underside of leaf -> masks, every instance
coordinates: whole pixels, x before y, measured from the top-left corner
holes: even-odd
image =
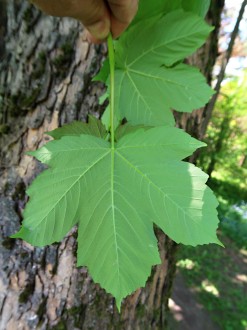
[[[108,89],[102,98],[102,102],[109,96],[110,102],[101,121],[90,116],[88,123],[75,122],[48,133],[54,140],[37,151],[29,153],[49,167],[36,179],[28,190],[30,198],[24,212],[24,221],[20,230],[14,237],[23,239],[35,246],[42,246],[58,242],[78,223],[78,243],[77,262],[78,266],[87,266],[93,279],[115,297],[119,310],[123,298],[140,287],[144,286],[153,265],[160,263],[157,241],[153,228],[154,224],[172,239],[178,243],[193,245],[212,243],[221,244],[216,235],[218,221],[216,208],[218,204],[212,192],[206,185],[207,175],[193,165],[182,161],[197,149],[206,146],[175,127],[172,110],[188,112],[201,107],[206,103],[212,94],[212,90],[207,86],[203,77],[197,70],[182,63],[184,59],[202,45],[211,29],[202,19],[209,5],[208,1],[203,2],[178,0],[173,1],[157,0],[155,5],[148,0],[141,0],[139,12],[127,31],[115,44],[115,53],[111,34],[108,38],[109,57],[96,79],[107,83]],[[123,119],[128,121],[127,125],[119,126]]]
[[[116,126],[124,117],[133,125],[159,126],[164,125],[174,126],[175,123],[172,110],[190,112],[203,106],[213,94],[212,90],[206,83],[205,79],[197,69],[180,63],[183,59],[191,54],[204,43],[212,28],[207,25],[202,18],[189,11],[185,12],[181,9],[171,11],[167,9],[167,1],[159,4],[165,8],[163,17],[155,16],[135,24],[115,44],[116,63],[115,82],[115,88]],[[104,65],[99,76],[109,87],[109,79],[106,79],[108,66]],[[104,125],[109,128],[109,108],[104,117]],[[188,4],[186,9],[197,11],[197,9]]]
[[[124,297],[139,287],[144,285],[153,265],[160,262],[156,238],[153,231],[153,222],[157,225],[176,242],[193,245],[219,242],[215,234],[218,222],[216,209],[217,203],[211,191],[205,184],[207,176],[192,165],[180,161],[188,156],[196,149],[204,144],[195,140],[179,129],[168,127],[159,127],[148,129],[138,129],[120,138],[113,150],[108,142],[94,136],[86,135],[62,137],[58,140],[50,142],[39,150],[33,153],[37,159],[51,167],[37,178],[29,190],[30,200],[24,212],[25,221],[21,230],[15,237],[21,237],[33,245],[42,246],[61,240],[75,224],[79,222],[78,247],[78,264],[87,266],[94,280],[116,297],[118,307]]]

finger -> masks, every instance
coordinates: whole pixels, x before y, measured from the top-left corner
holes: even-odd
[[[108,35],[110,31],[110,16],[109,11],[103,0],[78,0],[74,2],[77,4],[77,8],[75,9],[75,13],[74,17],[81,21],[85,27],[91,34],[94,40],[101,40],[105,39]]]
[[[85,37],[88,42],[91,43],[96,44],[100,44],[106,40],[104,39],[95,38],[89,31],[86,31]]]
[[[109,7],[111,11],[111,31],[113,35],[114,38],[116,38],[126,29],[133,19],[137,12],[138,8],[138,0],[108,0]]]
[[[81,21],[94,38],[95,40],[100,39],[105,39],[108,35],[110,31],[110,15],[109,10],[104,0],[45,0],[31,0],[32,2],[49,15],[65,17],[72,17],[77,19]]]

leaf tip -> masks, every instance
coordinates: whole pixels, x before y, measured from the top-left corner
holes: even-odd
[[[10,236],[9,237],[9,238],[14,239],[20,238],[19,234],[18,236],[19,232],[18,232]]]
[[[17,232],[14,234],[10,236],[8,236],[12,239],[20,239],[18,238],[22,239],[22,235],[23,229],[21,226],[21,229]]]
[[[36,157],[36,151],[30,151],[26,152],[26,155],[34,157]]]
[[[207,147],[207,144],[204,142],[197,140],[196,141],[193,145],[193,147],[196,147],[196,149]]]
[[[121,310],[122,298],[115,298],[116,304],[117,309],[119,314],[121,313]]]
[[[50,131],[48,131],[44,132],[44,134],[49,136],[53,138],[54,138],[53,133],[54,130]]]
[[[217,237],[215,243],[216,244],[224,248],[225,248],[225,246]]]

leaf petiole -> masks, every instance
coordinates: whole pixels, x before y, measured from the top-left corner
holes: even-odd
[[[107,39],[108,48],[108,52],[110,68],[110,124],[111,142],[111,146],[113,150],[114,148],[114,138],[115,140],[114,133],[114,97],[115,99],[114,92],[114,85],[115,75],[114,77],[115,69],[115,57],[114,52],[113,39],[111,33],[110,33]]]

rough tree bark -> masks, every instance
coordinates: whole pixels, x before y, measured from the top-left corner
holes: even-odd
[[[211,85],[212,81],[212,71],[218,56],[218,38],[220,30],[221,24],[221,14],[225,4],[225,0],[211,0],[211,5],[208,13],[206,19],[208,23],[215,27],[211,34],[206,43],[193,55],[187,61],[192,65],[196,66],[199,68],[206,78],[207,82]],[[200,139],[204,138],[204,134],[202,134],[202,128],[204,128],[206,115],[207,107],[195,111],[191,114],[187,113],[175,113],[176,119],[179,126],[184,129],[194,137]],[[192,156],[190,161],[195,161],[195,157]]]
[[[103,110],[98,105],[98,99],[104,87],[100,84],[91,82],[91,77],[97,72],[106,53],[106,45],[92,46],[84,39],[83,30],[79,23],[71,19],[58,19],[44,16],[26,1],[16,0],[0,1],[0,184],[0,330],[31,329],[146,329],[166,329],[168,309],[167,305],[175,272],[175,258],[176,244],[164,235],[157,231],[163,264],[153,268],[152,274],[145,288],[138,290],[124,302],[121,316],[117,312],[112,298],[92,282],[85,268],[77,269],[75,265],[76,241],[76,229],[72,230],[62,242],[45,248],[34,248],[25,242],[8,238],[12,234],[18,230],[22,217],[22,212],[27,200],[25,190],[37,174],[43,169],[40,164],[24,153],[28,150],[35,150],[48,140],[44,132],[63,124],[75,120],[85,120],[89,113],[99,116]],[[217,29],[204,48],[198,54],[194,60],[209,77],[217,54]],[[223,2],[214,0],[211,22],[218,24]],[[186,127],[187,119],[180,120],[180,126]]]

